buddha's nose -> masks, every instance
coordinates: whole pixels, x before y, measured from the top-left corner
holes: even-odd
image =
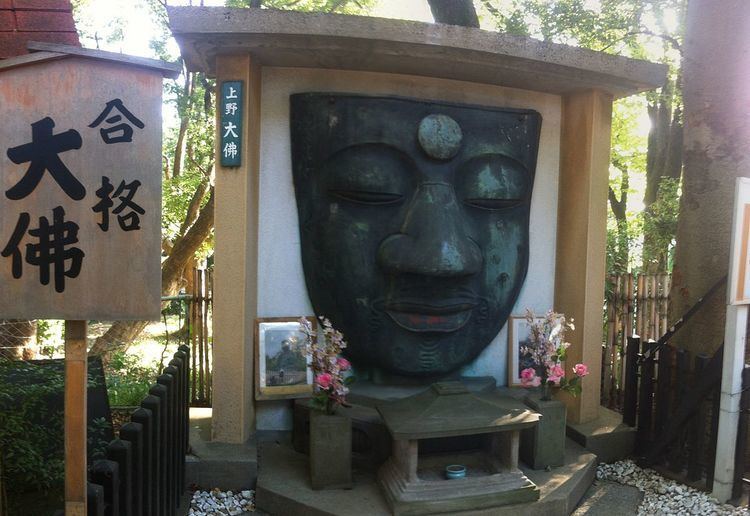
[[[438,276],[463,276],[477,273],[481,269],[482,255],[479,246],[467,234],[461,210],[451,185],[442,183],[423,183],[419,187],[409,207],[400,233],[389,236],[381,244],[378,251],[378,262],[386,270],[393,273],[407,273]]]

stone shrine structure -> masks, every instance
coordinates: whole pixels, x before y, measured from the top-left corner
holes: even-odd
[[[189,69],[203,71],[216,78],[217,86],[243,84],[239,166],[221,166],[217,139],[215,243],[213,440],[225,443],[245,443],[264,431],[292,430],[292,400],[254,400],[253,325],[257,317],[329,315],[350,340],[354,365],[372,379],[367,396],[387,400],[395,390],[378,383],[429,382],[447,377],[488,377],[499,386],[506,385],[508,362],[507,317],[553,309],[575,320],[575,331],[569,334],[568,363],[586,362],[591,373],[579,398],[564,397],[569,423],[595,425],[600,417],[601,311],[604,293],[607,194],[612,101],[661,86],[666,76],[666,66],[561,45],[463,27],[373,18],[252,9],[169,7],[170,25]],[[399,302],[378,304],[380,294],[406,275],[429,277],[413,282],[419,296],[402,296]],[[453,214],[470,209],[494,211],[483,236],[455,222]],[[388,513],[381,494],[355,482],[354,496],[375,514]],[[305,461],[291,449],[269,449],[260,459],[295,468]],[[293,485],[293,475],[267,470],[265,486],[284,482],[291,492],[303,492],[306,485]],[[391,224],[383,214],[358,219],[356,213],[400,205],[401,222]],[[308,501],[345,514],[346,504],[319,493]],[[455,295],[474,274],[489,292],[476,287],[471,295]],[[540,504],[550,496],[549,478],[537,476],[531,480],[541,488]],[[361,272],[383,274],[370,292]],[[363,170],[370,183],[351,183],[351,169]],[[339,200],[331,203],[316,197],[323,188]],[[355,245],[368,250],[360,255],[340,252]],[[455,275],[449,294],[437,287]],[[419,239],[422,255],[409,246]],[[416,220],[422,233],[409,233]],[[324,220],[333,224],[334,231],[320,225]],[[514,150],[501,141],[520,143]],[[441,337],[421,339],[419,333]]]

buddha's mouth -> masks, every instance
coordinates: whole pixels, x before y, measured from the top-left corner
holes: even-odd
[[[452,332],[456,331],[465,325],[471,316],[473,309],[479,304],[473,300],[448,300],[428,304],[405,300],[387,303],[384,309],[394,322],[406,330],[414,332]]]

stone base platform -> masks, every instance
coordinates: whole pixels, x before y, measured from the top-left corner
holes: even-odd
[[[259,474],[256,489],[256,505],[259,509],[272,515],[319,516],[350,516],[354,514],[378,516],[386,516],[391,514],[376,478],[375,472],[358,469],[353,470],[354,488],[349,490],[313,491],[310,486],[307,456],[294,451],[290,445],[269,442],[259,445]],[[566,444],[565,465],[548,471],[536,471],[521,467],[522,471],[539,489],[540,498],[537,502],[502,506],[488,509],[456,513],[462,516],[524,516],[541,515],[550,516],[570,514],[593,482],[597,460],[596,456],[569,439]]]
[[[599,410],[599,417],[587,423],[579,424],[568,423],[566,431],[568,437],[598,456],[600,462],[609,463],[632,456],[635,445],[636,428],[625,425],[622,421],[622,415],[602,406]]]
[[[238,444],[211,442],[212,408],[198,408],[192,407],[190,411],[190,452],[186,458],[186,486],[196,485],[203,489],[218,487],[224,490],[239,490],[253,488],[256,482],[258,469],[257,448],[254,442]]]

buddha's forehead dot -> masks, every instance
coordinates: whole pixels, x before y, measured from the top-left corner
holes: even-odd
[[[460,126],[454,119],[447,115],[441,114],[430,114],[422,119],[419,125],[418,132],[418,140],[425,153],[432,158],[440,160],[447,160],[453,158],[458,152],[461,146],[463,135]]]

